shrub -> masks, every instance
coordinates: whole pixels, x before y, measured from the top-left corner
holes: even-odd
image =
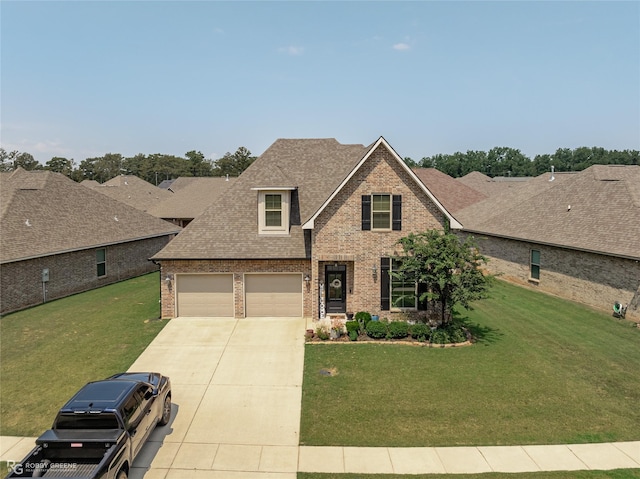
[[[366,326],[366,332],[368,336],[374,339],[381,339],[387,337],[387,326],[385,323],[378,321],[370,321]]]
[[[356,313],[355,318],[356,321],[359,325],[360,333],[365,333],[367,324],[371,321],[371,317],[370,313],[362,311]]]
[[[419,341],[426,341],[429,337],[431,332],[430,327],[423,323],[417,323],[410,328],[410,333],[413,338]]]
[[[430,337],[431,343],[438,344],[445,344],[450,342],[449,333],[445,330],[439,328],[431,332],[431,336]]]
[[[316,331],[316,334],[320,340],[325,340],[329,339],[330,335],[326,328],[322,327],[318,327]]]
[[[349,331],[348,336],[349,334],[349,339],[352,341],[357,341],[358,335],[358,331],[356,330],[354,331]]]
[[[450,324],[447,328],[447,332],[450,338],[450,342],[455,343],[459,343],[467,341],[466,333],[464,329],[461,325],[457,324]]]
[[[398,339],[407,337],[409,333],[409,324],[405,321],[391,321],[388,325],[388,337],[394,339]]]
[[[352,320],[353,321],[348,321],[345,323],[346,329],[349,334],[353,331],[357,332],[355,333],[357,334],[359,327],[358,321]]]

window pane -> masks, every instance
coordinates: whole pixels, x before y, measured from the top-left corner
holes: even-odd
[[[373,211],[390,211],[391,201],[390,195],[373,195],[373,199],[372,203],[373,205]]]
[[[540,251],[536,250],[531,250],[531,263],[533,264],[540,265]]]
[[[100,277],[105,276],[106,274],[106,263],[102,262],[104,263],[98,263],[97,266],[97,276]]]
[[[268,210],[280,210],[281,208],[281,195],[277,194],[269,194],[265,195],[265,208]]]
[[[534,279],[540,279],[540,266],[531,264],[531,278]]]
[[[106,253],[105,249],[100,249],[96,251],[96,261],[99,262],[104,262],[106,258]]]
[[[281,218],[281,211],[265,211],[265,226],[270,227],[279,227],[282,225]]]
[[[377,229],[390,229],[391,225],[390,213],[386,212],[387,213],[378,213],[374,212],[373,215],[372,228]]]

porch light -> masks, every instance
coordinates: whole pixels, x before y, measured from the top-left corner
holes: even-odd
[[[165,279],[166,282],[169,283],[170,283],[172,279],[170,275],[167,275]]]
[[[310,282],[310,277],[307,273],[307,275],[305,275],[304,280],[307,284]]]
[[[374,263],[372,267],[372,271],[373,275],[376,275],[377,273],[377,265]]]

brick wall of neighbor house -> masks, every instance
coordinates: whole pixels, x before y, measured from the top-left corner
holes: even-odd
[[[582,303],[610,313],[616,300],[631,305],[627,312],[627,319],[640,319],[640,308],[637,307],[640,284],[640,262],[633,260],[519,241],[482,235],[475,235],[476,241],[482,254],[488,257],[487,269],[493,273],[500,273],[502,279]],[[533,249],[540,251],[541,258],[540,277],[539,281],[530,280],[530,252]]]
[[[244,289],[243,278],[245,273],[300,273],[304,276],[311,273],[310,260],[300,260],[165,260],[161,262],[161,290],[162,318],[173,318],[175,314],[176,299],[175,284],[175,274],[186,273],[192,274],[203,273],[233,273],[234,279],[234,302],[235,318],[244,318]],[[303,313],[305,317],[311,315],[312,292],[311,285],[303,285]],[[163,280],[168,276],[172,278],[171,283]]]
[[[318,306],[319,283],[324,280],[324,264],[336,262],[347,265],[347,311],[367,311],[373,314],[380,314],[380,259],[402,251],[396,241],[412,232],[423,232],[429,229],[440,229],[444,227],[445,217],[385,148],[380,146],[370,157],[316,220],[312,238],[312,275],[315,294],[312,314],[314,319],[319,317]],[[374,193],[388,193],[394,195],[402,195],[402,231],[363,231],[361,223],[361,196]],[[378,272],[372,272],[374,263]]]
[[[42,278],[42,269],[49,268],[49,280],[45,285],[47,301],[63,297],[134,277],[157,270],[158,266],[147,260],[165,246],[169,240],[168,236],[117,244],[106,247],[106,276],[97,278],[96,248],[81,251],[43,257],[0,265],[0,315],[43,303],[44,297]]]

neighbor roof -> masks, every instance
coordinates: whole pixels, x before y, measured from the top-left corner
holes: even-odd
[[[20,168],[13,172],[0,174],[0,262],[8,262],[149,238],[170,235],[181,231],[176,226],[79,184],[58,173],[43,171],[28,172]]]
[[[478,171],[473,171],[462,177],[455,180],[482,193],[487,196],[492,196],[497,194],[501,194],[506,191],[513,189],[517,189],[524,185],[526,182],[532,179],[531,177],[496,177],[492,178]]]
[[[305,243],[305,234],[303,228],[313,228],[313,221],[374,150],[380,146],[388,148],[421,188],[443,211],[451,220],[453,224],[458,224],[384,140],[381,138],[370,146],[354,144],[340,144],[336,139],[278,139],[259,157],[251,165],[201,216],[197,218],[152,259],[254,259],[307,258],[309,254],[309,245]],[[260,189],[287,189],[292,191],[292,202],[290,234],[285,236],[269,235],[258,235],[257,206],[256,194],[250,194]]]
[[[119,175],[102,184],[82,182],[82,186],[87,186],[94,189],[99,192],[143,211],[147,211],[158,203],[171,196],[169,191],[159,188],[136,176],[130,175]]]
[[[457,214],[467,231],[515,239],[636,259],[640,258],[640,165],[594,165],[578,173],[555,173],[552,182],[549,172],[527,182],[524,186],[490,198],[462,210]]]
[[[450,176],[434,168],[416,168],[412,170],[418,177],[438,199],[449,212],[454,213],[470,205],[486,199],[488,195],[482,193],[464,184],[462,184]]]
[[[200,216],[215,199],[231,185],[235,182],[236,178],[210,177],[187,177],[176,179],[170,187],[165,191],[170,194],[163,201],[149,208],[148,212],[159,218],[172,219],[192,219]]]

